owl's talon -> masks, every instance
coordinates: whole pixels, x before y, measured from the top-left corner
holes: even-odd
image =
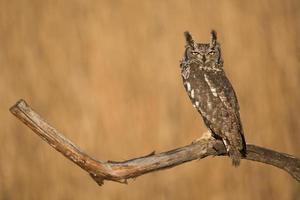
[[[205,131],[201,137],[196,139],[192,141],[192,145],[193,144],[200,142],[202,140],[208,140],[213,139],[212,135],[210,131],[206,131],[206,133]]]
[[[198,138],[192,141],[192,145],[193,144],[200,142],[202,139],[202,138],[203,137]]]

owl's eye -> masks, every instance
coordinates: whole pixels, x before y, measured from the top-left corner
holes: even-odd
[[[207,53],[210,55],[214,55],[215,53],[215,51],[211,51]]]
[[[200,52],[192,51],[191,54],[194,55],[198,55],[199,53]]]

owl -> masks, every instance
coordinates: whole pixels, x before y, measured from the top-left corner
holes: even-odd
[[[238,101],[234,90],[224,71],[220,45],[217,40],[217,35],[215,31],[212,31],[210,43],[196,43],[189,32],[184,33],[186,41],[185,52],[180,64],[182,78],[184,86],[193,105],[201,115],[205,124],[212,134],[213,137],[223,141],[229,156],[232,160],[233,166],[238,166],[242,157],[246,156],[246,144],[240,117]]]

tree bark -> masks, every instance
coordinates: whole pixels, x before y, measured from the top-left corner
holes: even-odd
[[[210,138],[204,137],[194,143],[165,152],[156,154],[154,151],[148,155],[124,161],[109,161],[97,160],[85,153],[53,127],[51,126],[40,116],[23,100],[19,100],[15,105],[10,108],[10,111],[26,125],[50,145],[74,163],[76,164],[89,173],[93,180],[97,182],[98,185],[102,185],[104,180],[108,180],[123,183],[127,183],[128,179],[137,177],[147,173],[177,166],[183,163],[198,159],[204,158],[208,156],[220,156],[227,155],[226,149],[222,142],[211,137]],[[247,144],[247,155],[244,159],[272,165],[287,172],[300,183],[300,160],[293,156],[254,145]]]

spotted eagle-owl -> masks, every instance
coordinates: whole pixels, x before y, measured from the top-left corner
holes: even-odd
[[[211,43],[196,43],[189,32],[185,32],[186,43],[184,56],[180,64],[183,81],[186,90],[194,106],[202,116],[205,124],[212,134],[214,138],[222,140],[225,146],[234,166],[238,166],[240,162],[241,157],[245,156],[246,152],[246,145],[242,126],[239,111],[239,106],[235,92],[223,69],[223,61],[221,55],[220,45],[217,41],[217,36],[215,31],[211,31]]]

